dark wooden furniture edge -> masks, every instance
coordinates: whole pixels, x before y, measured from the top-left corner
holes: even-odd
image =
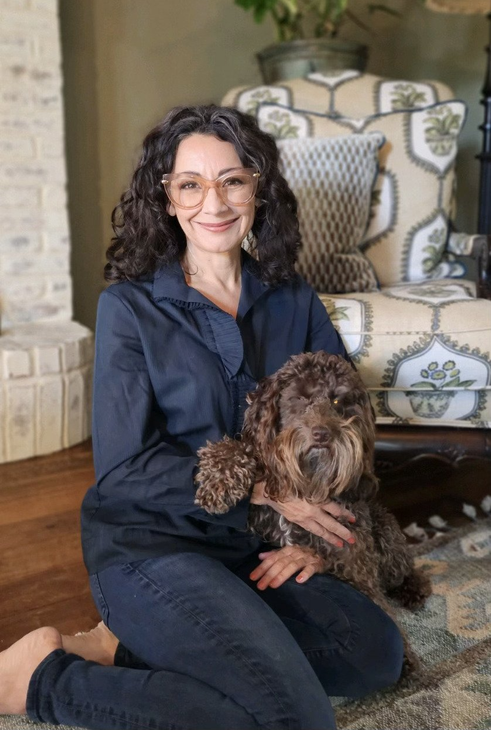
[[[485,78],[482,90],[482,98],[480,102],[484,107],[484,118],[483,123],[479,128],[483,133],[483,139],[482,150],[480,154],[476,156],[480,163],[479,199],[478,220],[478,232],[481,234],[487,234],[491,233],[491,12],[487,16],[489,23],[489,44],[485,49],[487,54]]]
[[[381,475],[390,471],[409,466],[411,462],[415,462],[425,459],[438,460],[443,464],[458,466],[460,461],[470,458],[486,460],[491,462],[491,429],[420,426],[384,426],[378,425],[376,431],[376,442],[375,465],[377,473]]]
[[[491,235],[479,235],[475,237],[471,254],[471,257],[477,261],[478,285],[477,297],[491,299]]]

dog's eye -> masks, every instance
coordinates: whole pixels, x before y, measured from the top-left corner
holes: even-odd
[[[289,399],[290,402],[297,403],[303,403],[307,401],[307,399],[306,397],[297,395],[298,396],[291,396]]]

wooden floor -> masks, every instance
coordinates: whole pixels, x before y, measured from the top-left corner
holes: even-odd
[[[80,507],[84,494],[94,479],[90,440],[80,445],[52,455],[0,465],[0,648],[4,648],[28,631],[43,625],[54,625],[62,631],[72,633],[91,628],[98,616],[90,595],[86,572],[83,565],[80,544]]]
[[[91,628],[99,619],[90,595],[80,547],[79,515],[81,502],[87,489],[94,481],[90,440],[80,445],[55,454],[0,466],[0,649],[4,648],[28,631],[43,625],[53,625],[63,632],[70,633]],[[464,501],[478,506],[483,497],[491,492],[491,468],[484,467],[482,462],[467,460],[466,465],[466,487],[461,487],[462,479],[450,466],[419,464],[401,470],[393,484],[382,485],[381,498],[394,512],[403,527],[415,520],[425,526],[430,515],[439,514],[455,525],[468,521],[462,514],[461,508]]]

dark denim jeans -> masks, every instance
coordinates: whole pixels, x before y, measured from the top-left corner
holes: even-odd
[[[93,594],[103,619],[128,651],[118,651],[119,660],[132,666],[105,667],[58,650],[51,653],[36,670],[29,686],[28,715],[33,720],[99,729],[152,730],[332,730],[336,725],[329,695],[358,697],[396,682],[402,667],[402,641],[397,627],[385,613],[352,587],[328,575],[315,575],[302,585],[292,578],[278,588],[260,591],[248,576],[260,561],[257,555],[233,567],[202,554],[180,553],[110,568],[91,578]]]

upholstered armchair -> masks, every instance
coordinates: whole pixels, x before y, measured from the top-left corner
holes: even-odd
[[[341,71],[328,76],[317,73],[273,85],[232,88],[222,102],[256,116],[261,128],[277,137],[284,173],[299,200],[299,216],[304,245],[298,268],[317,290],[368,388],[378,421],[377,459],[380,469],[399,469],[401,463],[425,453],[457,464],[465,455],[491,459],[491,328],[490,237],[455,232],[453,222],[456,195],[455,166],[459,135],[466,118],[466,107],[447,86],[437,82],[409,82],[385,79],[355,71]]]

